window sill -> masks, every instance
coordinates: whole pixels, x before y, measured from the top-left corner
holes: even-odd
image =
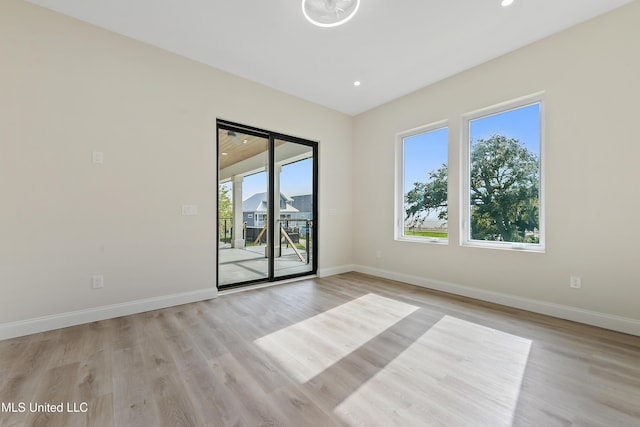
[[[461,246],[475,248],[494,249],[511,251],[518,252],[541,253],[547,252],[543,244],[526,244],[503,242],[496,242],[474,241],[466,241],[461,243]]]
[[[394,240],[404,242],[423,243],[441,245],[448,245],[450,239],[442,238],[432,238],[418,237],[402,236],[397,238]]]

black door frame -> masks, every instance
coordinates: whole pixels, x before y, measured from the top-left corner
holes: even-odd
[[[318,150],[318,142],[262,129],[225,120],[217,119],[216,134],[216,168],[217,178],[216,195],[219,191],[220,179],[219,161],[220,157],[220,143],[219,138],[220,130],[232,131],[268,139],[268,161],[269,165],[268,176],[268,219],[267,233],[268,273],[267,278],[222,285],[219,284],[219,261],[220,249],[218,243],[220,239],[218,197],[216,201],[216,285],[219,290],[251,285],[261,283],[277,281],[317,274],[318,260]],[[312,238],[312,267],[311,271],[281,276],[275,276],[275,257],[274,244],[276,219],[274,218],[275,212],[274,200],[275,178],[274,170],[275,162],[275,144],[276,140],[284,141],[307,146],[312,148],[313,168],[313,177],[312,190],[313,194],[312,213],[313,218],[312,223],[313,231]]]

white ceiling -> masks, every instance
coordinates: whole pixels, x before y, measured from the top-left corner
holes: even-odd
[[[30,0],[28,1],[263,84],[282,91],[351,115],[355,115],[613,9],[635,0],[516,0],[512,6],[503,9],[498,0],[362,0],[358,14],[344,26],[333,28],[315,28],[303,17],[300,0]],[[359,88],[352,85],[355,79],[363,82]]]

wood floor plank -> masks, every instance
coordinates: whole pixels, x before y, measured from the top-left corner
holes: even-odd
[[[237,360],[249,360],[253,362],[244,364],[246,370],[250,373],[252,377],[260,386],[264,392],[269,392],[280,387],[282,387],[292,383],[293,379],[281,366],[252,342],[241,342],[228,345],[230,352]]]
[[[0,426],[215,426],[390,426],[571,427],[575,426],[640,427],[640,338],[506,307],[442,293],[361,274],[349,273],[220,296],[216,299],[0,341],[0,401],[5,405],[0,415]],[[86,412],[12,412],[9,403],[86,404]]]
[[[316,425],[328,427],[345,425],[332,414],[326,412],[311,399],[301,391],[297,384],[289,384],[289,385],[278,388],[268,393],[268,399],[273,405],[278,407],[281,412],[285,414],[287,425],[307,426]]]
[[[208,309],[200,303],[195,303],[192,308],[183,310],[176,315],[176,319],[182,329],[191,333],[194,343],[198,348],[205,359],[210,360],[229,351],[217,334],[217,329],[211,324],[209,319],[202,312]]]
[[[154,402],[153,392],[148,373],[145,367],[141,345],[135,345],[126,348],[115,350],[113,354],[113,396],[114,424],[118,426],[158,425],[158,416]]]
[[[78,373],[78,381],[75,395],[76,401],[85,401],[93,399],[97,399],[105,395],[111,395],[113,392],[113,371],[112,354],[110,350],[101,349],[94,352],[86,352],[90,355],[79,362]]]
[[[218,427],[239,425],[241,420],[240,414],[244,410],[239,399],[229,390],[219,378],[215,376],[212,368],[208,366],[206,367],[196,367],[183,372],[182,376],[186,385],[187,391],[199,418],[201,425],[206,426]]]
[[[156,405],[159,416],[157,426],[175,426],[194,427],[198,425],[196,413],[193,405],[178,373],[163,376],[157,376],[152,380],[153,400]]]
[[[16,360],[21,359],[30,343],[29,337],[22,337],[10,340],[0,340],[0,374],[2,378],[9,376],[10,372],[13,368]]]
[[[101,396],[96,397],[87,401],[88,409],[86,426],[116,427],[114,421],[113,398],[113,394],[109,393]]]
[[[176,370],[181,371],[186,370],[198,366],[206,366],[208,361],[195,342],[199,337],[192,335],[192,331],[183,329],[174,314],[160,318],[158,323],[162,332],[163,342],[167,344],[167,349],[176,365]]]
[[[255,381],[242,365],[232,354],[228,353],[217,358],[211,362],[211,367],[215,377],[225,388],[230,393],[239,401],[242,409],[240,412],[241,423],[248,426],[257,425],[283,426],[288,425],[284,413],[280,412],[280,408],[273,406],[267,395]]]
[[[86,418],[86,414],[69,413],[66,409],[67,404],[73,402],[72,393],[77,382],[79,362],[75,362],[69,364],[52,368],[47,371],[44,375],[37,393],[30,400],[29,404],[43,405],[43,410],[38,409],[30,412],[26,420],[25,424],[31,426],[63,427],[69,425],[78,425],[78,418]],[[63,410],[48,411],[49,404],[54,406],[61,405]]]

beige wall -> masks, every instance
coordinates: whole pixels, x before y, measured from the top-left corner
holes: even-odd
[[[215,223],[216,207],[215,120],[220,118],[320,141],[320,270],[330,270],[351,262],[350,223],[343,218],[351,218],[351,155],[352,121],[350,117],[18,0],[2,0],[0,10],[0,324],[188,292],[215,289]],[[199,216],[181,217],[180,208],[185,203],[198,205]],[[91,290],[91,274],[104,273],[105,289]],[[104,152],[104,165],[93,165],[90,158],[94,150]]]
[[[640,141],[637,124],[640,117],[640,1],[426,88],[356,117],[354,124],[354,262],[365,271],[443,285],[462,285],[471,294],[474,289],[487,296],[497,293],[605,314],[640,320],[640,263],[638,259],[638,216],[640,212]],[[461,114],[539,91],[546,92],[546,199],[547,249],[545,254],[464,247],[459,246],[460,152]],[[450,139],[449,165],[450,181],[450,244],[446,246],[393,241],[394,184],[394,139],[396,133],[443,119],[449,119]],[[571,273],[582,277],[582,290],[573,290],[568,287]],[[376,258],[376,250],[382,250],[382,258]]]

